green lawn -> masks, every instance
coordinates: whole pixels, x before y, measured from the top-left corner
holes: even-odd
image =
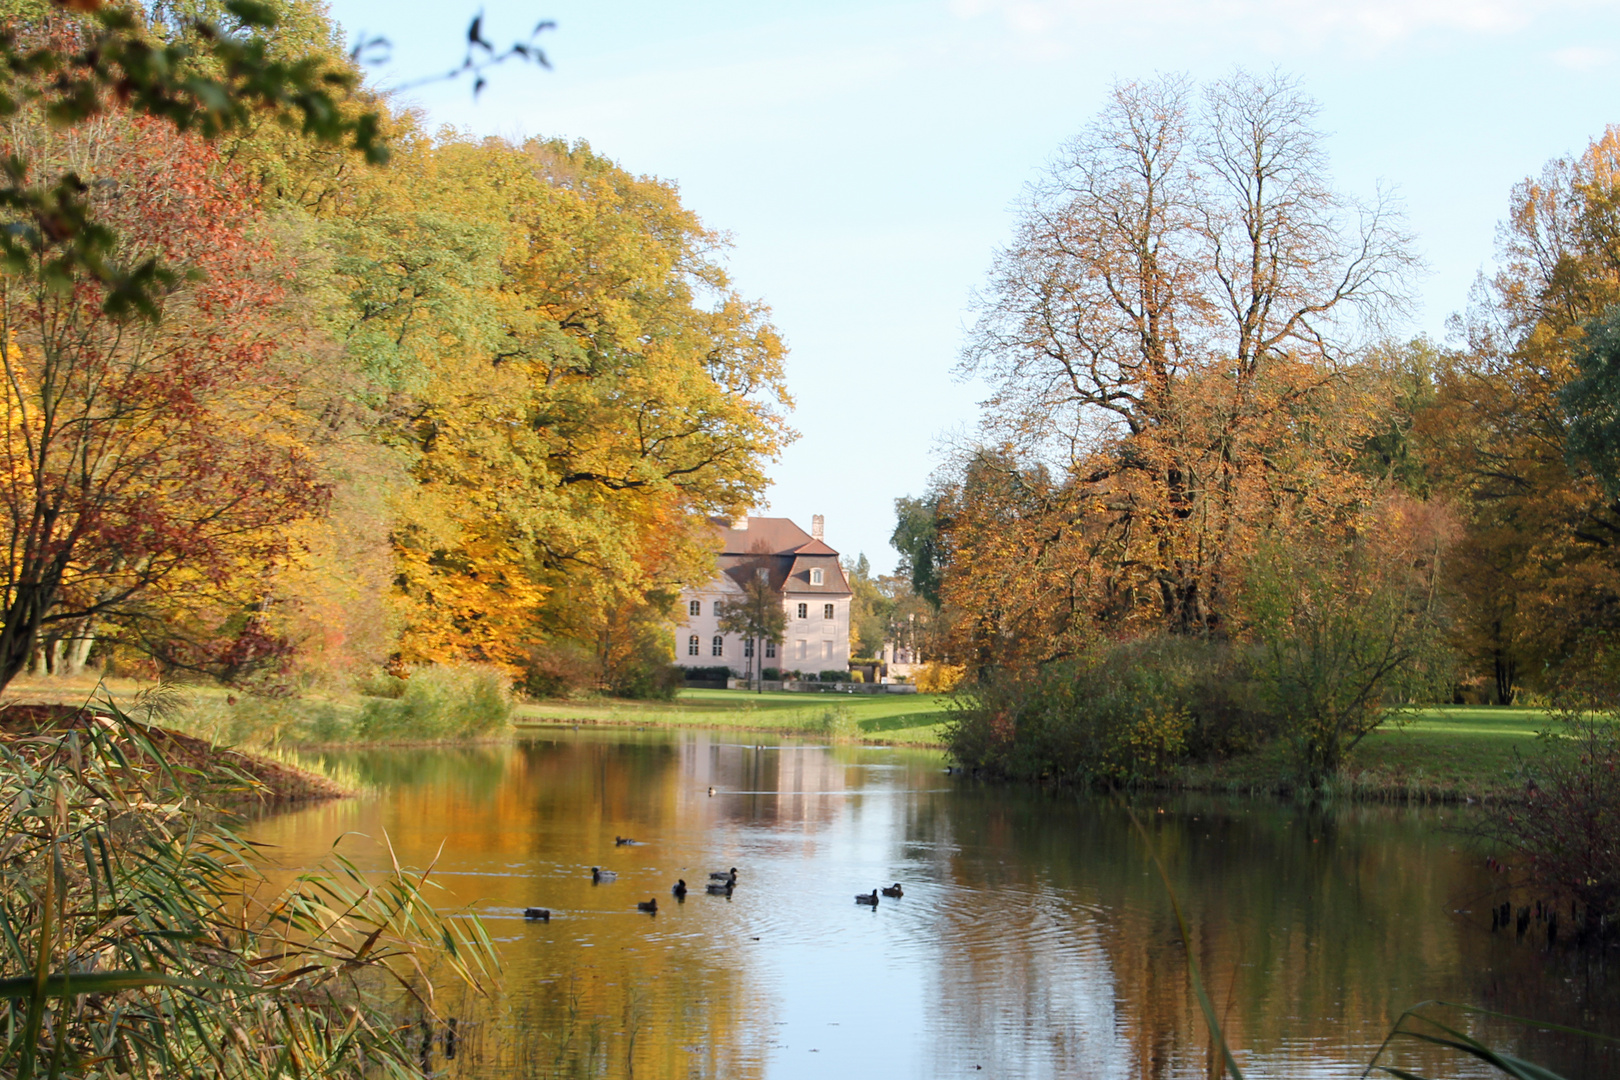
[[[946,697],[939,695],[768,692],[761,694],[739,690],[682,690],[674,702],[635,702],[606,699],[528,703],[517,706],[515,720],[520,727],[529,724],[593,724],[746,729],[819,735],[840,734],[868,741],[920,746],[942,746],[941,722],[944,718]]]
[[[1517,767],[1521,754],[1534,754],[1536,734],[1549,724],[1545,713],[1537,708],[1458,706],[1423,709],[1406,715],[1406,724],[1388,724],[1366,737],[1351,754],[1345,778],[1354,790],[1369,794],[1401,794],[1425,799],[1506,794],[1520,789]],[[1276,742],[1251,756],[1187,770],[1184,780],[1192,786],[1242,790],[1270,790],[1289,772],[1286,745]]]

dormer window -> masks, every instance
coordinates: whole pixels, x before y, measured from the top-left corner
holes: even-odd
[[[810,583],[815,586],[819,586],[823,584],[823,570],[818,568],[810,570]]]

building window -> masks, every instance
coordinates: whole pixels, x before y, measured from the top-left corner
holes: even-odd
[[[765,647],[765,654],[766,658],[776,658],[776,643],[773,641],[767,640]]]
[[[688,655],[695,657],[700,655],[700,643],[699,638],[696,634],[689,636],[688,645]]]
[[[718,657],[724,656],[724,638],[720,635],[713,636],[711,650],[713,656]]]
[[[714,614],[717,618],[723,616],[722,606],[725,601],[719,600],[714,601]]]
[[[693,600],[689,602],[689,616],[696,617],[701,615],[701,600]]]
[[[797,618],[802,620],[808,618],[808,605],[805,603],[801,603],[797,605]]]
[[[835,618],[834,608],[834,604],[830,603],[824,604],[824,613],[823,618],[827,620],[831,620]]]
[[[823,659],[828,660],[832,659],[833,655],[833,642],[830,640],[823,640]]]
[[[795,642],[796,648],[796,659],[802,660],[807,659],[807,641],[800,639]]]
[[[823,571],[819,568],[810,570],[810,580],[812,585],[819,586],[823,584]]]
[[[745,659],[751,659],[754,655],[754,641],[751,637],[744,640],[743,655]]]

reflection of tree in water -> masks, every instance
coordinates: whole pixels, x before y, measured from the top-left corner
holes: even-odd
[[[464,1041],[455,1061],[435,1060],[453,1078],[557,1078],[634,1077],[747,1078],[764,1076],[769,1052],[756,1017],[748,1016],[748,995],[739,973],[692,965],[690,956],[648,968],[651,956],[608,969],[586,964],[549,975],[495,1003],[470,1007],[491,1018],[477,1038]]]
[[[1366,1046],[1362,1064],[1403,1009],[1436,996],[1611,1032],[1620,1030],[1613,975],[1600,964],[1581,964],[1581,978],[1560,979],[1531,948],[1502,959],[1509,972],[1493,988],[1462,974],[1480,969],[1478,950],[1505,947],[1477,922],[1454,916],[1459,882],[1471,882],[1473,858],[1433,815],[1379,807],[1305,808],[1187,798],[1136,807],[1168,868],[1193,932],[1195,951],[1210,994],[1227,1019],[1228,1037],[1255,1076],[1287,1076],[1305,1066],[1338,1072],[1356,1061],[1343,1047]],[[1188,979],[1185,955],[1165,891],[1122,812],[1106,800],[992,790],[921,801],[908,821],[907,842],[915,852],[948,853],[952,901],[941,913],[937,972],[930,1005],[938,1063],[989,1058],[1033,1074],[1162,1076],[1201,1074],[1208,1066],[1208,1036]],[[1475,1021],[1501,1045],[1578,1076],[1612,1069],[1612,1059],[1593,1045]],[[1423,1072],[1456,1068],[1439,1049],[1407,1047],[1401,1060]]]

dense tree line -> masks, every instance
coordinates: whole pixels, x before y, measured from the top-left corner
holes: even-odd
[[[992,387],[979,433],[921,499],[900,500],[896,545],[947,629],[937,647],[978,677],[978,701],[959,732],[964,752],[984,764],[1037,773],[1052,762],[1017,745],[1067,714],[1092,748],[1074,768],[1120,776],[1152,771],[1199,749],[1221,753],[1281,733],[1294,740],[1303,777],[1330,775],[1391,703],[1458,698],[1509,703],[1526,691],[1542,695],[1615,666],[1614,635],[1620,628],[1620,441],[1613,421],[1620,398],[1620,130],[1513,189],[1497,273],[1477,286],[1447,343],[1390,341],[1385,328],[1405,313],[1415,254],[1393,201],[1351,199],[1331,186],[1311,103],[1288,78],[1239,74],[1200,89],[1177,77],[1119,86],[1105,111],[1063,150],[1025,199],[1012,241],[997,255],[962,362]],[[1109,657],[1130,659],[1140,677],[1111,671]]]
[[[319,138],[278,111],[243,109],[232,124],[179,125],[130,106],[116,85],[90,85],[94,106],[64,117],[53,71],[23,72],[24,94],[0,121],[0,153],[79,192],[81,216],[108,239],[98,261],[12,258],[0,294],[4,421],[0,505],[10,528],[0,685],[29,665],[73,667],[94,652],[128,669],[205,673],[274,691],[437,661],[496,664],[519,682],[647,691],[668,661],[667,621],[681,582],[706,573],[710,551],[702,516],[750,505],[766,486],[763,469],[789,438],[780,340],[763,306],[736,293],[723,268],[724,241],[682,206],[673,184],[628,173],[581,142],[484,140],[448,130],[427,134],[416,116],[370,94],[320,6],[295,0],[270,6],[274,26],[239,27],[271,60],[324,72],[339,135],[360,130],[367,139]],[[88,23],[61,8],[16,4],[6,31],[23,44],[81,40]],[[165,4],[131,12],[134,37],[160,44],[185,41],[212,7]],[[174,61],[205,75],[219,58],[182,49]],[[135,279],[144,310],[108,302]]]

